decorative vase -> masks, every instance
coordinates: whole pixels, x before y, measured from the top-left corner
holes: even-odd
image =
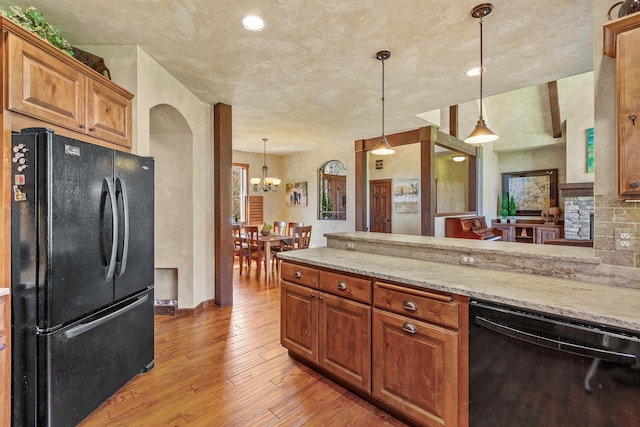
[[[619,2],[612,5],[609,10],[607,14],[608,19],[612,21],[611,13],[616,6],[620,6],[618,13],[618,18],[640,11],[640,0],[627,0]]]
[[[516,218],[508,218],[508,223],[515,223],[517,222]]]
[[[263,226],[260,231],[260,234],[264,236],[266,236],[270,235],[271,230],[272,229],[266,226]]]
[[[507,218],[499,218],[499,222],[502,223],[507,223]]]

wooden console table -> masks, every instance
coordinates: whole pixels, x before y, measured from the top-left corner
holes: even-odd
[[[502,223],[494,219],[491,226],[503,231],[503,240],[509,242],[516,242],[541,244],[550,239],[560,239],[564,237],[564,227],[563,223],[553,224],[531,221],[527,221],[512,223]]]

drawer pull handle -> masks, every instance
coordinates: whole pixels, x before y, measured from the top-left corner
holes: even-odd
[[[631,188],[636,188],[640,187],[640,182],[636,181],[631,181],[633,182],[629,182],[631,183],[629,184]]]
[[[408,333],[415,334],[417,333],[417,329],[414,324],[413,324],[409,322],[405,322],[402,327],[402,330]]]
[[[418,308],[416,303],[415,302],[410,300],[406,300],[403,304],[403,306],[406,310],[411,311],[417,311]]]
[[[339,281],[337,284],[337,289],[342,290],[346,290],[348,286],[347,286],[346,282],[342,281]]]
[[[295,277],[293,278],[298,278],[298,279],[302,277],[302,273],[299,271],[294,271],[293,275]]]
[[[1,344],[0,345],[0,351],[4,350],[6,349],[6,345],[7,344],[3,343]]]

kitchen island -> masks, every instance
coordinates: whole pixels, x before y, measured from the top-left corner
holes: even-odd
[[[636,269],[613,268],[601,264],[590,248],[552,246],[357,232],[327,234],[327,247],[288,252],[279,255],[283,260],[281,341],[290,354],[384,408],[419,425],[468,426],[469,350],[469,298],[477,299],[617,329],[640,332],[640,277]]]

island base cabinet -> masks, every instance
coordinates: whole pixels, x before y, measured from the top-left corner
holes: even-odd
[[[373,372],[372,395],[383,402],[421,425],[428,426],[458,426],[458,333],[441,327],[377,309],[373,309]]]
[[[317,361],[318,347],[317,330],[317,314],[318,306],[317,301],[318,291],[307,287],[297,285],[282,281],[281,286],[281,344],[293,354],[315,364]]]
[[[321,368],[335,377],[367,393],[371,392],[371,307],[360,303],[302,286],[283,281],[281,288],[281,343],[292,354]]]
[[[371,377],[371,307],[333,295],[321,293],[319,297],[319,351],[318,364],[327,371],[363,391],[370,393]]]

